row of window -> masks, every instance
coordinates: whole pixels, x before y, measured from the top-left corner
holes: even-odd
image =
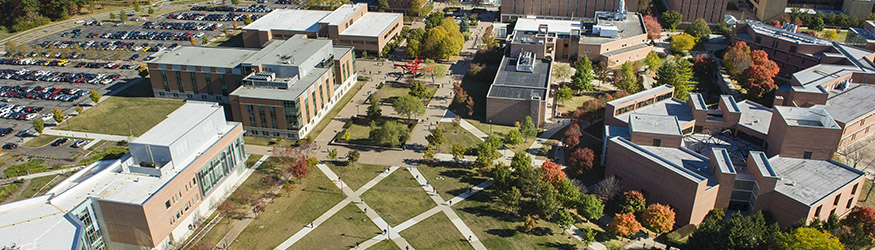
[[[210,73],[201,73],[203,76],[206,94],[210,95],[214,95],[212,83],[212,77]],[[160,75],[163,87],[166,92],[171,92],[169,84],[167,75],[167,71],[161,69]],[[190,82],[193,87],[192,90],[194,94],[200,94],[200,90],[197,86],[196,72],[189,72]],[[175,78],[177,84],[178,92],[185,92],[185,87],[182,81],[182,72],[174,72]],[[228,95],[228,88],[225,84],[221,84],[222,95]]]
[[[848,200],[846,204],[846,209],[850,209],[853,205],[854,198],[853,195],[855,195],[859,184],[855,184],[852,188],[851,192],[851,196]],[[821,214],[823,206],[824,205],[819,205],[816,209],[814,214],[815,218],[821,218]],[[833,206],[838,206],[840,202],[841,198],[841,193],[837,194],[834,200]],[[831,214],[835,214],[837,208],[833,208],[830,213]]]
[[[655,99],[651,98],[620,108],[615,111],[615,115],[618,115],[623,114],[629,112],[638,108],[644,107],[651,104],[667,99],[671,98],[672,94],[673,93],[667,93],[656,97]]]

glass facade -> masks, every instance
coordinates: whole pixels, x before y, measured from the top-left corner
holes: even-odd
[[[211,160],[208,164],[198,171],[197,176],[200,189],[200,193],[202,197],[206,197],[213,189],[220,182],[230,173],[240,166],[245,165],[241,163],[245,162],[245,152],[243,147],[244,143],[242,137],[239,137]]]
[[[89,199],[81,204],[70,213],[75,217],[84,225],[82,239],[82,250],[102,250],[106,249],[105,243],[99,226],[95,219],[95,214],[91,207],[91,200]]]

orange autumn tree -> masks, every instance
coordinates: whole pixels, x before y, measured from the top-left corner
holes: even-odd
[[[548,159],[543,163],[541,167],[543,171],[542,175],[542,179],[549,184],[554,185],[568,178],[566,175],[561,169],[561,165],[553,162]]]
[[[671,207],[657,203],[656,204],[652,204],[643,212],[642,217],[642,221],[643,226],[659,234],[667,232],[671,230],[673,225],[675,222],[675,213]]]
[[[615,214],[614,218],[608,226],[609,230],[619,236],[625,237],[637,233],[641,228],[641,224],[637,221],[632,213],[618,213],[620,214]]]

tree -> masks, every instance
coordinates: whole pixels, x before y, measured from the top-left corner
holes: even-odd
[[[603,216],[604,204],[601,199],[591,194],[584,194],[580,196],[578,205],[576,209],[578,213],[585,218],[590,221],[596,221]]]
[[[369,134],[369,138],[372,142],[376,144],[385,146],[396,147],[400,146],[409,139],[409,129],[405,125],[395,121],[390,120],[385,122],[381,127],[376,128],[372,128]]]
[[[541,218],[548,219],[553,217],[560,209],[560,203],[557,198],[555,190],[548,185],[539,190],[535,204],[537,211]]]
[[[561,82],[565,81],[568,77],[572,75],[572,70],[571,65],[567,63],[556,62],[553,64],[552,73],[552,77],[557,81],[555,82]]]
[[[453,159],[457,162],[461,160],[467,150],[461,145],[459,144],[453,144],[452,149],[452,151]]]
[[[58,123],[59,123],[63,122],[66,118],[66,117],[61,110],[57,108],[53,108],[53,119]]]
[[[497,42],[493,33],[493,29],[492,26],[488,26],[481,37],[481,43],[484,49],[489,49],[493,48],[497,46]]]
[[[594,153],[591,149],[587,148],[579,148],[571,153],[568,158],[566,162],[569,172],[576,175],[580,175],[593,169],[593,163],[595,158]]]
[[[446,139],[443,134],[443,130],[438,127],[433,130],[432,130],[430,134],[426,136],[426,140],[428,141],[429,145],[438,146],[442,144],[443,144]]]
[[[742,41],[738,41],[727,49],[723,56],[723,63],[726,68],[728,72],[731,76],[736,77],[740,76],[743,71],[749,67],[753,63],[752,59],[750,55],[750,49],[746,43]]]
[[[407,55],[411,58],[416,58],[420,56],[421,55],[420,40],[417,40],[410,38],[407,41],[407,50],[406,48]]]
[[[375,94],[370,96],[370,102],[369,106],[367,110],[367,116],[369,120],[374,121],[382,116],[382,111],[380,105],[380,98]]]
[[[407,12],[408,15],[418,17],[422,17],[424,13],[423,12],[423,6],[426,2],[423,0],[410,0],[409,3],[408,7]]]
[[[526,231],[524,232],[529,232],[533,230],[538,227],[537,226],[535,220],[529,215],[528,214],[525,218],[525,220],[523,228]]]
[[[533,123],[531,116],[526,116],[523,123],[521,125],[519,129],[522,134],[524,138],[532,138],[536,136],[537,136],[538,130]]]
[[[127,16],[126,12],[123,10],[121,10],[119,16],[120,21],[124,22]]]
[[[151,7],[149,7],[147,11],[148,14],[150,15],[154,14],[154,9]]]
[[[678,57],[677,57],[672,60],[667,60],[663,66],[659,68],[656,78],[656,86],[667,85],[673,86],[675,88],[674,97],[682,100],[686,100],[690,91],[695,87],[695,83],[690,80],[693,75],[692,70],[692,66],[688,60]]]
[[[35,119],[33,120],[33,124],[34,130],[35,130],[39,133],[43,133],[44,125],[44,121],[41,119]]]
[[[500,155],[497,149],[500,145],[500,140],[496,139],[491,142],[490,138],[496,138],[491,135],[487,140],[478,144],[477,149],[477,158],[475,164],[479,167],[485,167],[491,165]],[[497,140],[499,142],[493,142]]]
[[[562,166],[547,159],[541,166],[542,172],[542,179],[549,184],[553,185],[567,179],[567,177],[561,169]]]
[[[676,35],[671,37],[670,47],[670,51],[673,53],[680,54],[690,50],[695,46],[696,41],[695,37],[685,33],[684,34]]]
[[[133,7],[136,12],[139,12],[141,9],[141,5],[140,7],[139,1],[134,1],[133,6]]]
[[[351,150],[346,154],[347,160],[348,162],[354,166],[357,161],[358,161],[360,156],[360,152],[357,150]]]
[[[248,25],[252,23],[254,21],[250,18],[252,17],[248,14],[246,14],[244,15],[244,19],[243,21],[245,25]]]
[[[387,12],[390,8],[389,4],[387,0],[378,0],[378,5],[377,10],[380,12]]]
[[[92,89],[89,94],[90,99],[94,102],[96,103],[100,101],[101,96],[97,90],[96,89]]]
[[[844,249],[844,245],[834,236],[829,233],[812,228],[803,227],[794,229],[791,233],[784,237],[782,241],[786,250],[795,249],[808,249],[831,250],[840,250]]]
[[[643,212],[641,221],[644,227],[659,234],[665,233],[671,230],[675,222],[675,213],[671,207],[657,203],[649,205],[645,211]]]
[[[649,69],[655,71],[659,69],[659,67],[663,64],[662,60],[659,56],[655,51],[650,51],[647,55],[644,60],[644,64],[648,66]]]
[[[591,83],[594,78],[593,74],[593,70],[591,61],[584,55],[575,65],[576,71],[574,75],[572,76],[572,80],[570,85],[571,89],[578,93],[582,91],[588,91],[593,89]]]
[[[421,98],[425,97],[428,95],[428,91],[426,86],[420,81],[412,81],[408,95]]]
[[[470,27],[470,23],[468,21],[464,20],[462,20],[459,25],[459,27],[461,32],[465,32],[469,31]]]
[[[683,16],[680,12],[673,10],[669,10],[671,11],[664,12],[661,17],[661,20],[664,25],[670,27],[670,28],[673,32],[675,29],[680,23],[683,18]]]
[[[307,160],[303,157],[299,157],[295,162],[295,163],[292,168],[292,175],[299,180],[307,177],[309,173],[309,169],[308,167]]]
[[[428,30],[434,27],[440,26],[440,25],[443,19],[444,21],[445,15],[441,12],[432,12],[427,15],[424,21],[426,30]]]
[[[596,187],[593,193],[601,198],[601,199],[606,200],[613,198],[620,190],[622,186],[619,179],[613,176],[609,176],[600,182]]]
[[[448,68],[446,65],[434,62],[432,59],[426,59],[425,61],[427,68],[431,68],[432,70],[426,72],[426,75],[431,77],[433,81],[431,82],[435,83],[435,78],[437,77],[439,78],[444,76],[447,74]],[[419,96],[422,97],[426,97],[424,96]]]
[[[427,147],[427,148],[423,153],[423,159],[430,161],[434,160],[435,152],[433,148],[431,147]]]
[[[140,65],[138,68],[138,75],[143,78],[144,78],[150,75],[149,74],[148,67],[145,65]]]
[[[620,211],[626,213],[637,213],[642,211],[645,209],[646,203],[645,199],[642,193],[638,191],[628,191],[623,193],[623,198],[620,205]]]
[[[608,226],[609,230],[615,234],[619,236],[624,237],[629,236],[636,233],[640,231],[641,225],[635,218],[635,216],[631,213],[617,213],[614,217]]]
[[[658,39],[661,37],[662,27],[657,20],[653,17],[649,15],[643,17],[644,25],[646,29],[647,33],[647,38],[651,40]]]
[[[689,25],[685,31],[685,33],[689,34],[696,38],[696,42],[702,42],[708,39],[711,33],[711,31],[706,21],[702,18],[698,18]]]
[[[458,54],[461,47],[456,49],[452,40],[448,32],[441,26],[429,29],[422,45],[422,55],[437,60],[442,60]]]
[[[509,190],[502,192],[501,199],[502,201],[508,209],[513,212],[517,211],[519,207],[520,201],[522,199],[522,195],[520,191],[517,187],[511,187]]]
[[[619,89],[631,93],[637,92],[640,87],[639,79],[635,72],[635,67],[629,60],[621,65],[621,70],[614,72],[615,78],[614,86]]]
[[[867,233],[870,238],[875,237],[875,212],[872,208],[866,207],[858,207],[853,208],[851,212],[841,220],[841,224],[845,226],[852,227],[858,226],[862,227],[863,231]]]
[[[837,34],[836,30],[832,29],[828,29],[830,30],[824,30],[823,32],[824,38],[829,40],[833,40],[837,39]]]
[[[563,231],[566,230],[572,226],[576,221],[574,216],[569,212],[565,210],[560,210],[557,217],[556,222],[560,227],[562,227]]]
[[[568,149],[572,149],[576,147],[579,143],[579,139],[582,134],[580,131],[579,125],[576,124],[578,123],[572,123],[563,135],[563,142]]]
[[[336,160],[337,156],[337,150],[335,149],[328,149],[327,151],[328,155],[331,160]]]
[[[415,115],[421,115],[425,113],[425,108],[422,102],[419,98],[412,96],[408,94],[401,97],[395,100],[393,106],[396,112],[400,114],[404,115],[409,119]]]
[[[109,12],[109,19],[116,19],[116,15],[115,14],[111,12],[110,14]]]
[[[522,136],[519,130],[520,129],[513,129],[506,133],[505,136],[504,141],[506,144],[513,145],[517,145],[522,143]]]
[[[822,18],[818,17],[817,17],[813,19],[812,22],[809,26],[810,29],[817,31],[823,31],[823,30],[825,27],[824,21]]]
[[[76,110],[77,113],[83,113],[81,112],[85,109],[82,106],[78,105],[77,105],[75,110]]]
[[[555,92],[555,96],[554,97],[556,101],[560,103],[560,104],[565,102],[566,101],[570,101],[572,98],[572,92],[570,88],[566,85],[563,85],[562,87]]]

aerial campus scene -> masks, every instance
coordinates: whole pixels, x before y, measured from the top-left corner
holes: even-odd
[[[0,0],[0,217],[0,250],[196,249],[795,249],[873,249],[875,245],[875,135],[875,26],[875,0],[567,0],[351,0]]]

